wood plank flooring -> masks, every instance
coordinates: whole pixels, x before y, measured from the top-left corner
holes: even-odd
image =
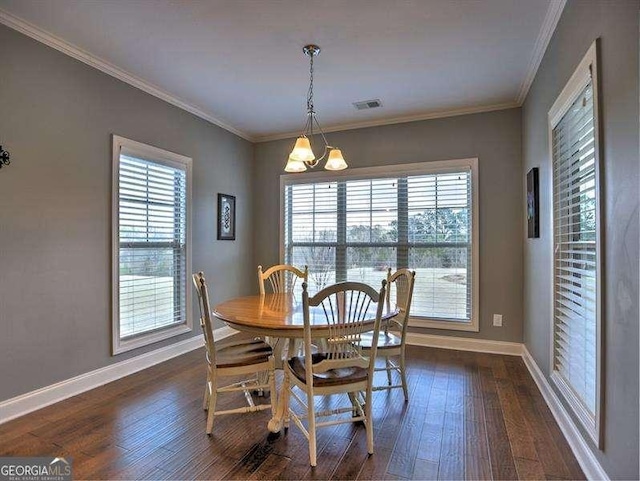
[[[375,455],[367,456],[364,426],[347,424],[320,429],[318,437],[318,467],[309,468],[306,439],[294,425],[286,435],[270,435],[266,428],[268,412],[217,417],[211,438],[204,434],[206,416],[201,406],[205,374],[203,351],[195,351],[1,425],[0,430],[0,456],[72,456],[75,479],[249,479],[254,480],[297,479],[585,479],[582,471],[521,359],[517,357],[413,347],[408,348],[409,403],[403,401],[402,389],[374,393]],[[231,406],[244,402],[241,392],[219,396],[219,404]],[[326,405],[336,404],[336,398],[328,398]]]

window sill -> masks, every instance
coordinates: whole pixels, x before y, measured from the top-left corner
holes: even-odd
[[[167,339],[181,335],[193,331],[192,326],[187,323],[148,333],[133,337],[129,339],[114,339],[113,351],[113,355],[119,354],[155,343]]]
[[[479,328],[476,318],[469,322],[461,322],[440,320],[436,320],[420,317],[411,317],[409,321],[409,327],[414,327],[438,329],[444,330],[463,331],[479,332]]]

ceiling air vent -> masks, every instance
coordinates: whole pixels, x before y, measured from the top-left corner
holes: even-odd
[[[378,99],[372,99],[374,100],[370,100],[355,102],[353,103],[354,107],[358,110],[363,110],[368,109],[377,108],[382,106],[381,101]]]

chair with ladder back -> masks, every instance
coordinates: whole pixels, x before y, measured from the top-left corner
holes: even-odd
[[[398,269],[394,274],[389,267],[387,275],[387,282],[386,301],[389,306],[392,299],[392,294],[395,286],[395,302],[400,313],[386,322],[377,339],[377,358],[384,358],[385,367],[376,368],[375,372],[386,371],[387,377],[387,385],[373,387],[373,391],[403,388],[405,401],[409,401],[406,373],[405,350],[407,330],[409,320],[415,277],[415,272],[405,268]],[[372,350],[373,342],[373,336],[370,332],[362,335],[361,345],[364,355]],[[392,372],[397,372],[400,378],[400,384],[393,384]],[[395,362],[392,358],[397,358],[399,362]]]
[[[193,280],[198,296],[201,317],[200,322],[203,330],[205,342],[207,366],[207,376],[203,404],[203,408],[208,411],[206,429],[206,434],[211,434],[215,416],[231,414],[255,412],[270,409],[274,412],[276,392],[275,387],[275,365],[272,347],[260,339],[248,339],[235,336],[220,342],[215,342],[213,332],[209,296],[205,277],[203,273],[193,274]],[[217,394],[243,391],[248,406],[231,409],[216,411]],[[271,404],[255,404],[251,395],[251,390],[270,390]],[[218,379],[231,376],[252,376],[247,379],[224,386],[218,386]],[[268,373],[262,379],[259,373]]]
[[[307,284],[303,282],[304,356],[293,357],[286,362],[283,392],[285,411],[285,428],[291,418],[309,441],[309,457],[311,466],[317,466],[316,430],[321,427],[344,423],[363,422],[366,430],[368,454],[373,454],[373,434],[371,393],[375,363],[376,347],[384,303],[386,281],[382,281],[382,289],[378,292],[368,285],[357,282],[343,282],[325,288],[312,297],[307,293]],[[350,401],[348,406],[316,412],[315,397],[337,394],[346,393]],[[318,343],[318,352],[314,352],[312,345],[312,325],[323,324],[329,331],[324,343]],[[371,328],[371,321],[374,317],[372,344],[368,352],[368,357],[363,355],[359,345],[363,333]],[[292,397],[303,408],[303,412],[291,408],[289,404]],[[330,415],[335,418],[321,423],[316,419]],[[358,392],[365,392],[365,405],[358,399]],[[316,307],[311,320],[310,307]],[[306,396],[298,396],[300,389]]]
[[[292,265],[281,264],[270,267],[264,271],[261,265],[258,266],[258,275],[259,291],[262,296],[266,293],[265,285],[268,280],[273,293],[281,293],[294,292],[298,279],[302,279],[303,282],[308,282],[308,266],[304,265],[304,270],[301,270]],[[288,355],[289,357],[300,351],[300,344],[299,340],[291,339],[289,343]],[[281,354],[282,345],[276,341],[277,347],[277,355]],[[272,342],[268,338],[264,340]],[[278,368],[279,366],[279,357],[278,359]]]

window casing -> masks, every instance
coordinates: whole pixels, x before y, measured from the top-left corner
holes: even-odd
[[[386,268],[408,267],[417,270],[412,311],[412,325],[459,330],[478,330],[478,248],[477,159],[457,160],[357,169],[336,174],[321,172],[302,175],[281,175],[282,204],[281,257],[283,262],[298,266],[309,265],[309,288],[314,291],[337,281],[358,280],[377,286],[386,275]]]
[[[190,232],[191,198],[191,159],[183,156],[113,135],[113,340],[113,353],[117,354],[187,332],[192,331],[191,306],[191,293],[188,282],[188,274],[191,268],[191,236]]]
[[[552,286],[551,379],[569,407],[596,445],[601,446],[601,404],[602,390],[601,349],[602,337],[601,292],[601,249],[600,152],[598,118],[598,86],[596,42],[589,50],[549,112],[549,133],[552,169],[552,183],[551,187],[552,209],[551,223],[553,257]]]

